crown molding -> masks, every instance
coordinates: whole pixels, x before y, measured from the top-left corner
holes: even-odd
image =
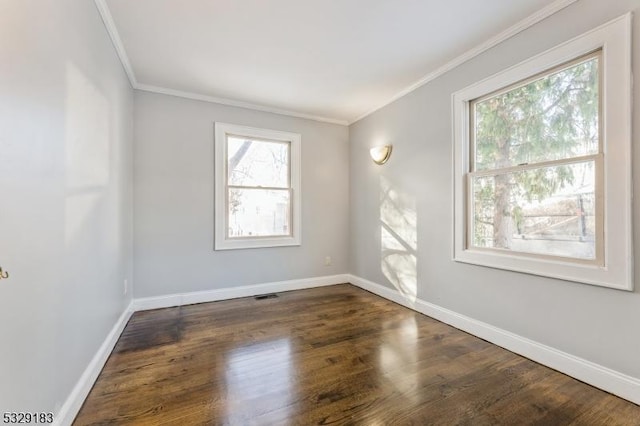
[[[135,89],[142,91],[150,92],[179,97],[189,99],[207,102],[220,104],[228,106],[244,108],[259,111],[306,119],[340,125],[346,126],[350,123],[345,120],[319,116],[287,110],[277,108],[269,106],[251,103],[190,92],[150,85],[137,83]]]
[[[423,77],[419,80],[399,92],[387,101],[363,114],[354,120],[349,122],[349,125],[353,124],[412,92],[431,81],[450,71],[473,58],[514,36],[552,15],[574,3],[579,0],[556,0],[556,1],[539,10],[505,30],[450,61]]]
[[[527,17],[519,22],[433,71],[399,92],[388,100],[351,121],[334,118],[318,116],[274,107],[196,93],[138,83],[136,77],[112,16],[105,0],[94,0],[103,22],[133,89],[231,106],[322,122],[347,126],[355,123],[366,117],[462,64],[552,15],[574,3],[579,0],[557,0]]]
[[[322,122],[346,126],[349,124],[347,120],[320,116],[282,109],[274,107],[207,95],[151,85],[143,84],[138,82],[116,26],[108,6],[106,0],[94,0],[103,22],[131,85],[132,89],[190,99],[265,112]]]
[[[105,0],[93,0],[99,12],[106,29],[110,37],[117,54],[128,78],[131,86],[135,89],[137,85],[136,77],[123,44],[112,16]]]

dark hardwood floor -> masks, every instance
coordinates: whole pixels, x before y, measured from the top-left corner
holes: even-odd
[[[278,298],[259,300],[249,298],[141,312],[132,317],[76,419],[75,424],[276,425],[352,424],[375,425],[633,425],[640,425],[640,407],[425,316],[350,285],[342,285],[281,293]]]

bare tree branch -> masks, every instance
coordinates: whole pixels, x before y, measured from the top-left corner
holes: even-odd
[[[229,170],[235,170],[235,169],[242,159],[250,147],[253,141],[249,140],[245,140],[241,146],[231,159],[229,161]]]

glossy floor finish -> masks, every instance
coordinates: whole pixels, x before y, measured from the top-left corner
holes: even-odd
[[[611,425],[640,424],[640,407],[592,387],[463,332],[350,285],[341,285],[282,293],[276,298],[261,300],[249,298],[141,312],[132,317],[74,424],[277,425],[353,424],[374,425],[436,424],[485,425]]]

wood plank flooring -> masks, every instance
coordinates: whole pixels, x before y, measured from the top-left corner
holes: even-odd
[[[76,419],[75,425],[110,424],[184,425],[502,425],[640,425],[640,407],[425,316],[350,285],[341,285],[281,293],[278,298],[259,300],[248,298],[140,312],[132,317]]]

